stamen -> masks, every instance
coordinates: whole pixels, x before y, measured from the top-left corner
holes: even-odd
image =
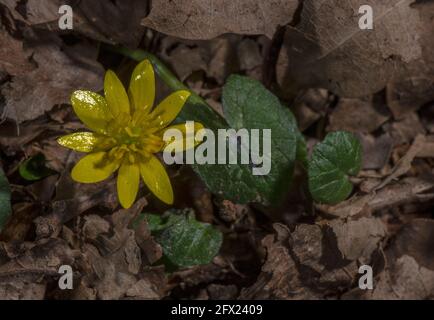
[[[135,159],[136,161],[134,154],[130,152],[128,155],[128,160],[129,158],[130,163],[133,163],[131,164],[135,163]]]
[[[132,137],[138,137],[141,136],[137,133],[134,133],[130,127],[125,127],[124,129],[129,136]]]

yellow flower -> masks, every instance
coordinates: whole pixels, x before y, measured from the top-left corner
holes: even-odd
[[[181,90],[171,94],[152,110],[155,96],[155,77],[152,65],[148,60],[144,60],[134,69],[130,82],[128,94],[120,81],[114,72],[110,70],[106,73],[104,83],[104,97],[96,93],[88,91],[75,91],[70,98],[74,111],[80,119],[92,132],[79,132],[61,137],[57,140],[60,145],[81,152],[90,153],[80,159],[71,172],[72,177],[75,181],[83,183],[93,183],[102,181],[106,179],[119,169],[117,179],[117,190],[120,203],[125,208],[129,208],[135,201],[139,187],[140,175],[146,185],[159,199],[168,204],[173,204],[173,193],[170,181],[164,167],[155,155],[166,147],[163,137],[165,131],[172,128],[178,128],[184,135],[184,140],[195,138],[187,136],[185,124],[167,127],[177,116],[190,95],[189,91]],[[204,127],[200,124],[195,123],[195,131]],[[194,141],[192,145],[196,145],[199,141]]]

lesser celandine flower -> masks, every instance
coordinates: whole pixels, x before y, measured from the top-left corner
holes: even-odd
[[[135,69],[132,75],[129,87],[128,94],[115,73],[109,70],[105,75],[104,86],[105,97],[91,91],[75,91],[72,95],[71,100],[74,111],[80,119],[92,132],[79,132],[58,138],[58,143],[65,147],[81,152],[89,153],[76,164],[71,173],[73,179],[78,182],[85,183],[94,183],[107,179],[118,169],[117,184],[117,189],[119,200],[122,206],[126,208],[130,207],[134,202],[139,188],[140,176],[151,192],[164,202],[169,204],[173,204],[173,193],[170,181],[164,167],[155,154],[163,150],[166,144],[163,138],[164,132],[169,129],[176,128],[185,135],[186,130],[185,123],[167,127],[176,118],[191,93],[183,90],[174,92],[153,109],[155,94],[155,77],[152,65],[148,60],[144,60]],[[195,130],[202,129],[201,124],[195,122]],[[194,137],[187,137],[184,139],[194,139]],[[198,140],[192,143],[197,144]]]

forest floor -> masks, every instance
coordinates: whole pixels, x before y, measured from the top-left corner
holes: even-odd
[[[151,7],[147,1],[73,1],[74,30],[58,30],[59,1],[30,1],[0,0],[0,162],[11,191],[11,212],[0,233],[0,299],[404,299],[434,299],[434,118],[433,1],[422,1],[410,6],[407,1],[388,1],[385,8],[374,8],[379,15],[372,37],[352,29],[358,18],[347,14],[346,3],[330,0],[327,11],[310,1],[276,1],[275,8],[259,1],[250,0],[246,10],[236,10],[231,1],[216,1],[215,16],[208,16],[208,8],[197,9],[190,1],[155,1]],[[102,90],[105,69],[113,69],[126,82],[137,63],[107,49],[107,44],[143,49],[154,54],[186,85],[223,116],[221,99],[223,86],[230,74],[242,74],[259,81],[282,100],[294,114],[309,151],[330,132],[341,130],[353,132],[361,142],[363,149],[362,169],[352,180],[355,188],[348,199],[336,205],[315,204],[305,194],[305,184],[297,174],[284,201],[271,206],[235,203],[212,192],[189,165],[175,165],[168,168],[175,194],[173,206],[164,205],[142,187],[135,204],[129,209],[120,208],[115,189],[115,177],[96,184],[78,184],[71,180],[70,171],[81,155],[58,145],[56,138],[83,128],[70,106],[70,95],[74,90],[83,88],[97,92]],[[163,248],[153,237],[145,219],[132,228],[131,224],[142,212],[162,214],[172,208],[193,211],[197,220],[211,224],[223,234],[223,242],[218,254],[208,264],[170,270],[162,262]],[[25,160],[40,154],[44,156],[47,175],[34,181],[25,180],[19,169]],[[74,271],[74,290],[61,290],[58,286],[60,265],[70,265]],[[359,267],[363,265],[372,266],[374,290],[360,290]],[[168,95],[171,89],[157,80],[157,101]],[[408,14],[405,25],[397,23],[399,14]],[[1,197],[0,204],[6,211],[7,205]],[[338,16],[340,25],[331,24]],[[330,8],[337,8],[333,17]]]

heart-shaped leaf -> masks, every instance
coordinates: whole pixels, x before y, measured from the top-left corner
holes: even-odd
[[[224,112],[227,123],[217,117],[211,109],[205,105],[200,105],[194,99],[190,99],[179,116],[183,120],[194,120],[199,121],[206,127],[216,132],[220,129],[267,129],[271,130],[271,148],[269,158],[271,166],[270,171],[264,175],[252,175],[253,164],[215,164],[193,165],[193,169],[198,173],[212,192],[232,201],[239,203],[256,202],[268,205],[278,203],[289,189],[298,147],[302,147],[304,142],[298,130],[295,118],[290,110],[281,103],[278,98],[265,88],[260,82],[243,76],[233,75],[228,80],[223,89],[223,95],[222,99]]]
[[[162,246],[164,257],[172,264],[181,268],[195,265],[208,264],[218,252],[222,243],[222,236],[221,232],[209,224],[197,221],[192,210],[183,211],[178,214],[176,210],[172,210],[165,213],[163,216],[154,214],[146,214],[148,225],[155,240]]]
[[[351,182],[348,179],[348,175],[357,175],[361,167],[361,157],[362,153],[360,141],[352,134],[347,132],[335,132],[327,135],[324,141],[315,146],[313,152],[312,157],[309,163],[308,173],[309,179],[309,188],[314,200],[321,203],[335,204],[346,199],[352,191],[353,187]]]

